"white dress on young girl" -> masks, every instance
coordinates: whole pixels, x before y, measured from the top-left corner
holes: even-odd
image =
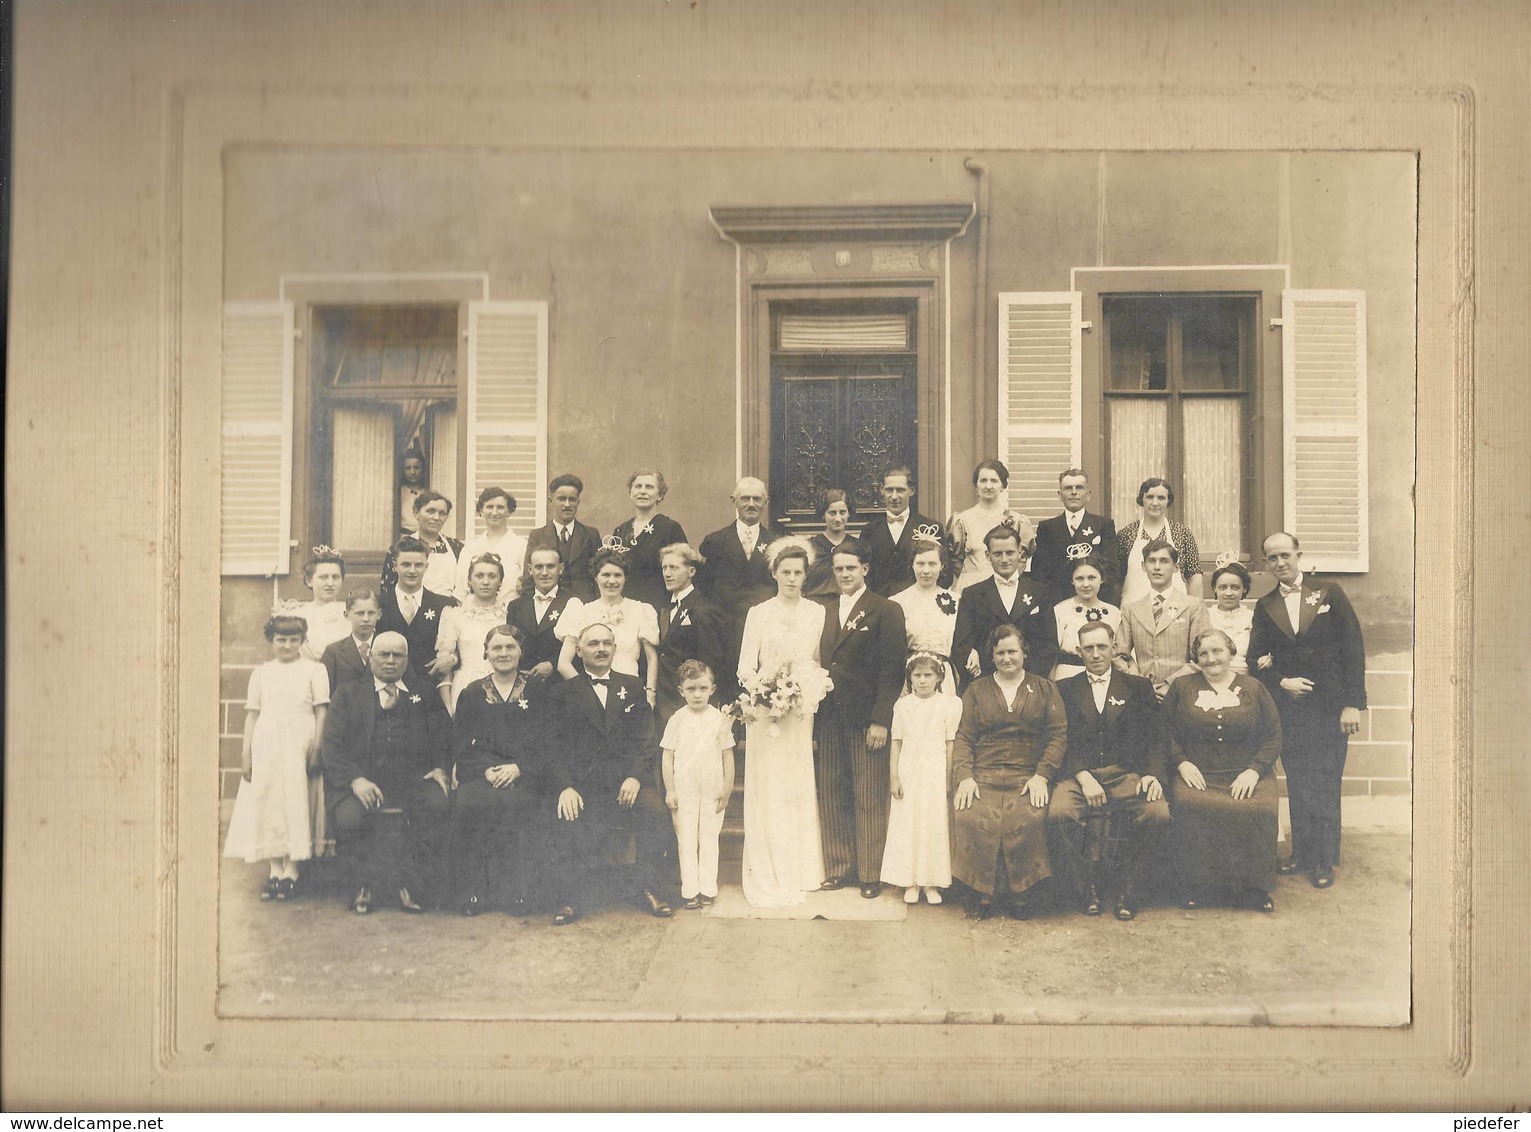
[[[314,785],[323,781],[308,774],[306,754],[316,730],[315,707],[329,703],[328,675],[322,665],[300,657],[292,662],[268,661],[256,668],[250,678],[246,708],[259,713],[252,736],[251,779],[240,782],[223,856],[254,862],[285,858],[308,860],[323,837],[324,800]]]
[[[681,896],[688,900],[699,895],[718,896],[719,839],[725,813],[716,806],[720,794],[734,785],[723,781],[723,752],[734,747],[732,724],[717,707],[709,705],[702,711],[693,711],[688,704],[670,717],[660,743],[661,749],[673,752],[673,778],[677,804],[672,813],[678,841]]]
[[[293,615],[302,617],[307,625],[307,633],[301,648],[301,655],[309,660],[320,661],[327,646],[351,634],[352,628],[345,616],[346,608],[343,599],[321,604],[316,601],[302,603],[292,610]]]
[[[947,742],[955,738],[962,711],[962,700],[940,692],[924,699],[912,694],[896,700],[889,739],[901,742],[897,771],[904,796],[891,800],[887,837],[881,871],[881,881],[900,887],[949,887],[952,882],[949,821]]]

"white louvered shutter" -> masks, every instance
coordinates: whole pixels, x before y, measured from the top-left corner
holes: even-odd
[[[1057,483],[1060,472],[1079,464],[1081,453],[1081,295],[1077,292],[1012,292],[999,294],[998,455],[1010,470],[1009,505],[1037,521],[1058,511]]]
[[[222,328],[221,571],[223,575],[285,575],[289,570],[293,377],[294,306],[283,302],[226,303]]]
[[[1366,422],[1366,316],[1364,291],[1288,289],[1283,292],[1284,526],[1300,539],[1305,568],[1325,572],[1365,572],[1368,568],[1368,456]]]
[[[498,485],[517,498],[518,507],[509,525],[524,535],[545,521],[546,437],[548,358],[548,305],[544,302],[470,302],[469,306],[467,409],[467,490],[463,504],[471,508],[482,488]]]

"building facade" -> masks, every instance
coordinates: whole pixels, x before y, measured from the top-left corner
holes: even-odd
[[[915,469],[917,510],[942,517],[971,504],[973,463],[996,454],[1011,468],[1011,503],[1035,519],[1057,512],[1056,474],[1074,464],[1091,473],[1095,506],[1128,523],[1141,479],[1163,474],[1177,489],[1173,515],[1195,530],[1206,565],[1234,553],[1256,568],[1262,535],[1284,527],[1301,536],[1308,566],[1343,582],[1379,655],[1408,649],[1413,588],[1415,161],[1407,154],[854,151],[325,151],[250,148],[227,152],[223,357],[223,766],[229,766],[248,667],[265,655],[258,630],[274,598],[307,598],[300,571],[311,545],[339,547],[354,581],[374,576],[397,525],[399,470],[406,451],[421,452],[430,485],[456,502],[448,533],[473,534],[472,498],[487,484],[506,486],[520,502],[511,524],[524,531],[545,521],[546,479],[570,470],[587,483],[580,517],[607,533],[628,515],[625,481],[639,467],[661,468],[670,487],[662,507],[696,540],[730,520],[729,491],[741,473],[768,481],[773,521],[807,532],[821,488],[845,486],[863,518],[876,514],[880,472],[899,463]],[[1352,760],[1358,789],[1408,792],[1407,660],[1378,670],[1375,752]]]

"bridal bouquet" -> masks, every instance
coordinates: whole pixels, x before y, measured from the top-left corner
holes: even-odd
[[[800,719],[813,712],[833,686],[827,672],[811,661],[799,660],[787,664],[773,672],[761,672],[744,685],[744,691],[730,707],[729,714],[748,723],[770,723],[767,734],[773,737],[780,735],[778,721],[790,715]]]

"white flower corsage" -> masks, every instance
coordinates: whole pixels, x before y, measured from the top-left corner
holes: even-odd
[[[434,620],[438,612],[434,609],[427,609],[423,611],[423,617],[427,620]]]
[[[843,631],[848,633],[857,629],[860,625],[865,616],[865,611],[858,613],[847,622]]]
[[[1091,536],[1093,533],[1093,528],[1084,528],[1080,533],[1085,536]],[[1099,536],[1095,536],[1092,542],[1097,543],[1099,542]]]
[[[1317,606],[1322,600],[1324,595],[1322,591],[1314,591],[1305,599],[1307,604],[1311,606]]]
[[[1114,697],[1108,696],[1108,704],[1112,706],[1121,707],[1126,705],[1127,701],[1118,699]]]
[[[410,702],[417,704],[421,702],[421,697],[417,694],[410,694]]]
[[[616,693],[619,700],[625,701],[627,698],[627,689],[624,687],[617,687]]]
[[[1022,595],[1022,602],[1029,606],[1033,604],[1034,600],[1033,596],[1029,592]]]
[[[1224,708],[1233,708],[1238,707],[1240,703],[1238,686],[1234,685],[1221,691],[1217,691],[1210,689],[1204,689],[1198,693],[1195,706],[1206,712]]]

